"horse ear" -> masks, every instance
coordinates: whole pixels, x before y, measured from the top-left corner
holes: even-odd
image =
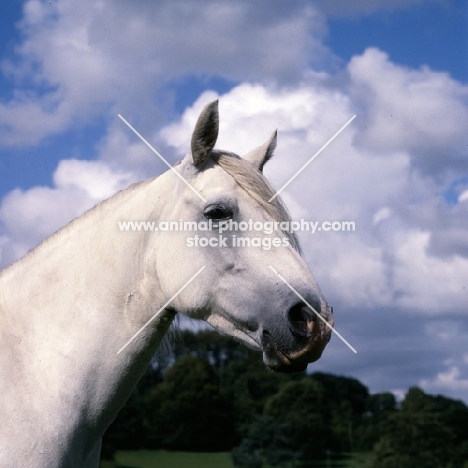
[[[277,143],[277,130],[275,130],[267,142],[260,146],[252,150],[242,157],[248,161],[262,172],[265,164],[272,156]]]
[[[218,134],[219,128],[218,100],[217,100],[206,105],[202,111],[197,121],[191,140],[191,152],[194,165],[198,168],[204,165],[210,154],[216,142]]]

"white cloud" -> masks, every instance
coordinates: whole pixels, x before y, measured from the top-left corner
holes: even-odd
[[[468,397],[468,361],[466,351],[466,337],[467,327],[466,316],[456,320],[444,319],[427,321],[423,326],[427,342],[426,349],[427,365],[428,369],[418,379],[418,384],[426,391],[430,393],[439,393],[456,398],[462,398],[466,401]]]
[[[449,260],[431,256],[428,252],[430,237],[430,232],[417,232],[407,231],[404,238],[396,248],[395,279],[395,289],[399,294],[396,304],[402,308],[417,311],[425,314],[436,315],[458,314],[466,316],[466,306],[468,299],[468,260],[457,256]]]
[[[66,160],[62,160],[59,164],[55,172],[53,177],[56,187],[65,190],[81,189],[87,193],[93,200],[101,200],[109,197],[128,184],[133,178],[132,173],[113,173],[109,167],[104,163],[100,161]]]
[[[22,256],[41,241],[103,199],[108,197],[129,184],[133,179],[133,174],[112,171],[104,162],[96,161],[61,160],[54,174],[54,187],[34,187],[26,192],[17,188],[4,197],[0,205],[0,220],[5,232],[0,241],[0,260],[4,266]]]
[[[453,365],[444,371],[438,373],[434,379],[422,379],[419,384],[423,388],[427,391],[433,393],[438,393],[454,395],[466,395],[468,391],[468,378],[463,378],[460,370],[457,365]]]
[[[392,212],[391,211],[388,207],[383,207],[378,210],[373,217],[372,222],[375,226],[376,225],[390,217]]]
[[[353,96],[360,105],[361,131],[357,139],[361,147],[374,153],[384,155],[397,151],[409,151],[411,155],[411,162],[419,170],[435,178],[443,177],[446,171],[458,171],[466,167],[466,148],[468,144],[468,137],[465,124],[468,120],[468,87],[451,79],[448,74],[434,72],[426,68],[419,70],[407,69],[392,63],[386,54],[379,50],[370,47],[363,55],[353,58],[348,65]]]
[[[463,202],[468,201],[468,190],[464,190],[459,196],[458,199],[458,203],[462,203]]]
[[[191,75],[218,76],[231,80],[269,80],[273,82],[296,82],[312,62],[330,63],[334,59],[320,41],[325,29],[323,19],[307,1],[288,4],[273,0],[267,5],[241,1],[221,2],[210,0],[199,2],[187,2],[179,0],[124,2],[85,0],[79,3],[68,0],[53,2],[30,0],[24,5],[24,17],[19,26],[23,39],[16,49],[16,58],[3,62],[3,71],[18,84],[13,100],[0,104],[0,141],[5,144],[16,145],[32,144],[71,127],[88,123],[98,116],[117,109],[131,115],[142,113],[158,115],[158,106],[168,107],[162,96],[170,90],[170,81]]]
[[[0,234],[0,268],[4,263],[8,263],[9,262],[4,262],[2,255],[3,255],[3,249],[5,245],[8,245],[9,241],[9,240],[8,236],[1,236]]]

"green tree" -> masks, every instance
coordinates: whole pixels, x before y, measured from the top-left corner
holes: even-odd
[[[265,415],[272,417],[276,424],[285,428],[285,434],[290,440],[292,452],[299,452],[304,460],[323,458],[329,447],[329,442],[332,437],[329,424],[331,417],[330,402],[322,385],[318,382],[307,377],[298,381],[289,382],[282,386],[276,395],[272,396],[265,404]]]
[[[245,468],[263,468],[264,466],[275,467],[290,467],[298,458],[298,453],[293,452],[291,448],[291,442],[287,434],[286,426],[277,424],[271,416],[261,416],[256,418],[250,427],[247,437],[245,437],[240,445],[232,450],[231,456],[234,466]]]
[[[371,395],[367,398],[365,409],[369,413],[377,419],[381,419],[394,412],[397,408],[397,404],[396,399],[394,394],[389,392],[384,392]]]
[[[173,360],[175,361],[183,356],[190,355],[209,362],[218,373],[222,373],[225,366],[229,363],[235,361],[243,361],[251,352],[245,346],[227,335],[223,335],[214,330],[203,330],[196,332],[188,330],[182,330],[172,349]]]
[[[394,394],[387,392],[374,394],[369,396],[366,403],[366,410],[358,426],[355,431],[354,443],[354,448],[359,451],[367,451],[371,450],[384,434],[385,425],[389,417],[397,411],[397,403]]]
[[[173,361],[185,356],[191,356],[206,361],[212,366],[218,377],[220,395],[231,404],[233,417],[231,424],[235,435],[234,444],[238,444],[247,433],[251,424],[256,417],[262,414],[265,400],[276,393],[282,383],[289,381],[286,376],[271,371],[265,367],[260,352],[250,350],[240,343],[213,330],[206,330],[195,333],[184,329],[176,343],[173,350]]]
[[[421,389],[413,387],[409,390],[401,406],[401,410],[393,413],[386,421],[384,435],[376,445],[373,451],[372,468],[414,468],[415,466],[423,468],[463,468],[464,460],[461,456],[462,447],[460,434],[456,434],[462,430],[466,432],[467,421],[459,428],[451,426],[449,422],[453,416],[450,409],[455,402],[448,399],[426,395]]]
[[[361,382],[356,379],[351,377],[339,376],[321,372],[317,372],[310,375],[310,378],[319,382],[323,386],[328,398],[336,404],[341,401],[348,401],[350,408],[352,416],[360,416],[366,411],[366,404],[369,397],[369,390]]]
[[[162,380],[162,377],[153,367],[149,366],[125,405],[118,414],[116,418],[104,435],[103,440],[103,454],[109,458],[112,458],[112,454],[118,449],[129,449],[129,450],[141,448],[145,444],[146,436],[146,430],[144,426],[146,398],[150,391]]]
[[[294,380],[286,380],[281,382],[274,395],[267,400],[264,409],[264,415],[271,417],[276,424],[285,428],[285,434],[289,438],[291,452],[300,453],[304,460],[313,459],[323,459],[329,451],[337,452],[348,451],[352,448],[353,440],[353,427],[358,425],[365,408],[368,392],[367,388],[355,379],[322,373],[317,373],[310,376],[296,376]]]
[[[145,427],[149,435],[149,445],[153,448],[162,447],[168,449],[194,451],[217,451],[231,449],[234,436],[231,422],[232,418],[231,404],[219,393],[219,378],[209,363],[204,360],[190,356],[183,356],[164,374],[164,381],[151,391],[146,402],[146,408]]]
[[[228,363],[224,369],[221,386],[223,394],[232,402],[235,417],[233,421],[236,433],[241,438],[246,436],[252,423],[257,417],[262,415],[265,403],[268,399],[277,393],[281,386],[291,380],[291,377],[284,374],[279,374],[267,369],[263,363],[262,358],[260,353],[249,352],[249,354],[243,359],[234,360]]]
[[[330,438],[328,442],[328,449],[337,452],[351,451],[354,449],[357,430],[361,424],[363,414],[365,413],[366,403],[369,397],[368,389],[360,382],[356,379],[342,376],[337,376],[325,373],[317,372],[310,376],[311,379],[320,383],[325,392],[328,404],[329,411],[327,423],[330,431]]]

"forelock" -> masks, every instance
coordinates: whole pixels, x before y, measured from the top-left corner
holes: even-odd
[[[270,203],[269,201],[276,193],[262,173],[251,164],[236,154],[217,150],[211,152],[211,159],[216,163],[228,174],[233,178],[236,182],[256,203],[260,205],[270,218],[275,221],[280,222],[284,221],[291,222],[291,218],[285,206],[277,195]],[[300,253],[300,246],[296,234],[288,231],[283,231],[288,238],[293,248]]]

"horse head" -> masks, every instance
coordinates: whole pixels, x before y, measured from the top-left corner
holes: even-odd
[[[174,202],[167,213],[170,219],[193,222],[210,227],[197,232],[169,233],[159,241],[157,256],[159,265],[163,267],[158,274],[161,284],[171,291],[171,283],[181,265],[205,266],[205,270],[190,287],[174,300],[173,306],[176,311],[193,318],[203,319],[220,331],[236,338],[252,348],[262,350],[264,362],[272,369],[282,372],[302,371],[312,362],[319,358],[330,338],[333,322],[332,309],[324,299],[312,274],[301,256],[298,238],[290,229],[280,229],[292,220],[278,197],[271,199],[275,193],[262,173],[264,164],[272,157],[276,144],[276,131],[266,143],[242,157],[230,152],[214,149],[219,130],[218,104],[216,100],[204,108],[193,131],[190,150],[176,169],[188,184],[178,181],[174,185]]]

